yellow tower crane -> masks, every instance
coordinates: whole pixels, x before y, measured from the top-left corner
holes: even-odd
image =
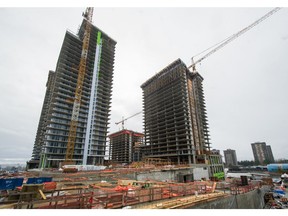
[[[82,15],[86,21],[86,24],[84,34],[82,49],[77,82],[75,93],[75,98],[74,100],[71,121],[69,131],[67,147],[66,153],[65,162],[72,162],[73,160],[74,151],[76,136],[77,126],[80,108],[81,102],[82,93],[83,85],[86,69],[87,57],[90,38],[90,35],[92,23],[93,9],[92,7],[87,7],[85,13],[82,14]]]

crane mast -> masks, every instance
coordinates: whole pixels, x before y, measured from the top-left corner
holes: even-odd
[[[214,53],[225,46],[229,43],[237,38],[251,29],[266,19],[270,16],[272,15],[281,9],[282,8],[278,7],[275,8],[263,16],[259,19],[254,22],[250,25],[233,35],[231,36],[226,40],[215,48],[199,59],[198,60],[194,62],[193,56],[192,59],[192,65],[191,65],[188,67],[189,69],[192,68],[192,71],[195,72],[196,70],[195,66],[203,60],[208,57],[212,54]]]
[[[74,100],[71,121],[69,131],[67,147],[66,153],[65,162],[70,162],[73,160],[74,150],[76,138],[77,130],[77,126],[80,108],[81,102],[82,92],[84,79],[85,75],[87,59],[88,49],[89,45],[91,28],[92,24],[93,8],[91,7],[87,7],[85,13],[81,14],[86,20],[86,24],[84,34],[82,48],[81,57],[79,67],[77,82],[75,93],[75,98]]]
[[[122,121],[116,122],[115,124],[117,125],[121,123],[122,123],[122,131],[124,128],[124,121],[125,121],[143,112],[141,111],[137,113],[132,115],[133,116],[130,116],[125,119],[123,117]]]

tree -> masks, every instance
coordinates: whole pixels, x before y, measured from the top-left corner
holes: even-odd
[[[270,164],[272,162],[268,159],[265,159],[264,161],[264,165]]]
[[[250,160],[246,160],[242,161],[238,161],[238,165],[241,166],[254,166],[255,164],[255,162],[253,160],[249,161]]]
[[[280,159],[275,160],[275,163],[288,163],[288,159],[282,158]]]

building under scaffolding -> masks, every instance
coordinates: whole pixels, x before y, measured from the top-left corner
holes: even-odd
[[[145,153],[147,157],[165,158],[177,164],[187,163],[188,164],[209,164],[210,145],[206,109],[202,84],[203,78],[196,72],[190,72],[184,63],[178,59],[141,85],[143,92],[144,120],[145,140]]]
[[[125,129],[118,132],[109,135],[110,142],[109,151],[109,157],[112,163],[131,163],[136,161],[136,162],[141,160],[141,145],[143,144],[143,140],[144,134]]]

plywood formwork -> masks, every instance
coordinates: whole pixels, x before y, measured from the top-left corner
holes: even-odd
[[[189,206],[190,207],[203,202],[212,201],[216,199],[222,198],[227,196],[229,195],[221,192],[217,192],[219,193],[206,194],[202,195],[192,196],[185,198],[176,199],[168,201],[161,202],[155,205],[149,206],[149,209],[179,209],[184,208]]]

